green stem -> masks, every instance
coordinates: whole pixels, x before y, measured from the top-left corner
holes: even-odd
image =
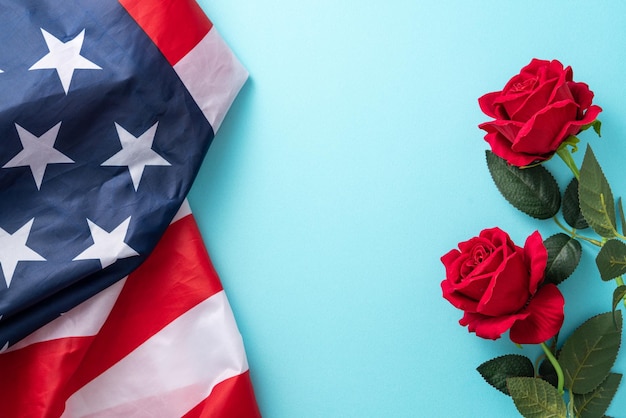
[[[558,383],[557,387],[559,394],[564,395],[564,377],[562,369],[560,365],[548,346],[544,343],[540,344],[546,356],[550,362],[557,373]]]
[[[569,168],[577,179],[579,179],[580,175],[578,168],[569,150],[566,146],[562,146],[557,149],[557,154]]]
[[[556,216],[554,216],[553,219],[558,226],[564,231],[574,238],[577,238],[588,242],[599,247],[603,245],[600,241],[584,236],[577,234],[576,230],[574,229],[570,229],[565,226],[560,222]]]

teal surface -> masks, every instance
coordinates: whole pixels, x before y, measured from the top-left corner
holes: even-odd
[[[442,298],[440,286],[444,273],[439,257],[486,227],[501,226],[520,245],[536,228],[546,237],[558,231],[553,221],[534,221],[508,205],[494,186],[484,160],[485,141],[477,125],[487,119],[476,105],[478,96],[498,89],[533,58],[557,59],[574,68],[574,80],[588,83],[602,108],[603,134],[601,140],[588,131],[580,139],[591,143],[617,196],[626,194],[625,162],[626,158],[626,2],[539,1],[501,2],[306,0],[203,0],[199,2],[251,75],[220,129],[189,197],[208,248],[226,289],[242,334],[261,411],[268,418],[347,417],[516,417],[512,401],[486,384],[474,367],[499,354],[518,353],[535,357],[540,352],[530,345],[520,350],[505,337],[495,342],[482,340],[457,324],[462,314]],[[586,245],[581,267],[561,286],[566,298],[565,335],[588,316],[609,310],[613,284],[601,282],[594,267],[594,249]],[[626,388],[624,384],[607,415],[626,418]],[[570,177],[563,164],[555,159],[547,164],[563,186]],[[626,374],[625,348],[613,370]]]

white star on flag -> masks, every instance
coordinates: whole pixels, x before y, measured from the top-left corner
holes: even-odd
[[[43,257],[33,250],[25,245],[29,235],[35,218],[33,218],[20,228],[14,234],[10,234],[0,227],[0,265],[8,288],[10,286],[17,264],[22,261],[47,261]]]
[[[20,126],[15,124],[23,149],[14,157],[1,168],[9,168],[29,166],[38,189],[40,189],[46,168],[48,164],[73,163],[75,162],[59,151],[53,148],[60,128],[61,122],[60,122],[39,137],[34,135]]]
[[[99,260],[103,269],[114,263],[119,259],[126,258],[139,255],[136,251],[124,242],[130,222],[131,217],[129,217],[109,233],[87,218],[87,220],[94,244],[89,247],[73,259],[73,261],[82,260],[90,260],[95,259]]]
[[[135,137],[115,122],[116,129],[122,146],[120,151],[101,164],[103,166],[127,166],[129,170],[132,181],[135,191],[137,191],[143,173],[146,166],[171,166],[171,164],[152,149],[153,141],[156,133],[158,122],[157,122],[139,137]]]
[[[50,52],[30,67],[29,70],[46,69],[55,69],[57,72],[65,92],[67,96],[74,71],[77,69],[89,69],[94,70],[102,68],[79,54],[84,40],[85,30],[81,31],[76,37],[69,41],[63,42],[46,31],[42,27],[41,31]]]

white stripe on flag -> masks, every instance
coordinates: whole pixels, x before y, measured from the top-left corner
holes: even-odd
[[[214,132],[217,132],[227,112],[239,91],[248,77],[248,73],[225,43],[214,26],[201,41],[184,57],[174,65],[174,69],[213,128]]]
[[[84,337],[96,335],[106,320],[122,289],[127,278],[125,278],[110,286],[51,322],[40,328],[6,350],[8,352],[20,349],[35,343],[70,337]]]
[[[207,397],[215,386],[226,379],[240,374],[248,370],[248,366],[241,337],[237,330],[234,318],[225,294],[221,291],[180,316],[119,362],[76,392],[68,399],[63,417],[153,417],[157,416],[178,417],[182,416]],[[179,347],[186,347],[181,353]]]

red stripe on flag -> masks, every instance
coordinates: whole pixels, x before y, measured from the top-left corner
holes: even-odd
[[[71,388],[72,393],[87,383],[131,352],[179,316],[203,301],[222,290],[221,282],[210,261],[194,218],[189,215],[169,226],[153,252],[143,264],[128,277],[127,281],[110,314],[84,359],[84,364],[78,373],[73,376]]]
[[[221,418],[225,417],[234,418],[254,418],[261,417],[254,395],[252,383],[250,379],[249,370],[239,375],[231,378],[224,381],[217,385],[206,399],[187,413],[183,418]]]
[[[171,65],[175,64],[200,42],[212,27],[212,24],[195,0],[120,0],[120,3],[159,48]]]
[[[49,418],[58,417],[63,413],[65,400],[69,396],[67,382],[81,363],[93,337],[79,337],[59,339],[31,345],[16,351],[4,353],[0,357],[0,369],[2,373],[0,380],[0,417],[18,417]]]

